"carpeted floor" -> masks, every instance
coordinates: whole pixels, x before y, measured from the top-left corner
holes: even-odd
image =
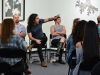
[[[30,63],[32,64],[28,63],[29,68],[32,72],[33,73],[29,75],[68,75],[68,67],[69,69],[68,64],[64,64],[63,66],[63,64],[55,63],[47,63],[47,67],[41,67],[40,63],[41,64],[40,62],[36,62],[34,63]],[[35,59],[39,60],[39,57],[33,57],[32,58],[32,60]],[[63,54],[64,58],[63,56],[63,60],[65,60],[65,56]],[[32,54],[32,56],[33,56],[36,54]],[[56,56],[55,59],[57,59]],[[28,55],[27,57],[29,57]],[[38,53],[37,55],[38,56]]]
[[[58,63],[47,63],[48,67],[45,68],[40,66],[40,62],[35,62],[37,63],[27,64],[29,65],[29,69],[33,72],[32,73],[31,75],[68,75],[68,65],[67,64],[63,65]]]

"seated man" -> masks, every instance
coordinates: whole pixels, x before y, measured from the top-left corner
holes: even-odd
[[[7,18],[9,19],[4,19],[2,23],[2,27],[1,25],[2,28],[0,38],[0,48],[18,48],[22,49],[26,51],[27,49],[27,44],[26,46],[24,42],[26,41],[20,37],[19,36],[14,34],[13,31],[15,27],[15,25],[13,19]],[[21,59],[23,58],[4,58],[0,57],[0,61],[3,61],[8,63],[12,66],[18,66],[16,65],[21,64]],[[26,63],[26,73],[30,74],[31,73],[28,69],[28,65]],[[13,73],[13,75],[20,75],[24,75],[22,73],[18,73],[18,74],[17,73]],[[10,73],[8,74],[8,73],[4,75],[12,75]]]
[[[53,39],[51,43],[52,43],[53,46],[58,47],[57,50],[57,56],[59,56],[59,58],[58,62],[62,64],[66,64],[62,61],[62,57],[63,51],[65,47],[66,39],[65,40],[64,34],[66,34],[66,30],[64,25],[60,25],[61,21],[61,18],[59,16],[56,20],[55,18],[55,25],[51,26],[50,31],[51,31],[52,39]]]
[[[58,17],[60,15],[58,15],[55,17],[53,17],[45,19],[39,19],[39,18],[38,14],[32,14],[29,16],[27,30],[29,39],[32,40],[31,44],[28,49],[31,51],[32,49],[32,47],[36,47],[39,49],[37,50],[38,52],[41,63],[42,68],[43,67],[47,67],[47,65],[44,60],[42,52],[42,46],[45,45],[46,41],[47,43],[47,36],[43,34],[42,24],[47,22],[52,21]]]
[[[14,33],[17,35],[18,35],[23,38],[25,39],[26,34],[26,30],[24,25],[20,24],[19,22],[20,18],[19,20],[19,15],[18,14],[14,14],[13,17],[13,18],[15,25]]]

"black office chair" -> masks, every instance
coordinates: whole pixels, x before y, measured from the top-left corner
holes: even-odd
[[[77,75],[81,74],[80,73],[80,71],[90,71],[91,73],[92,68],[100,61],[98,60],[93,60],[91,61],[86,62],[84,61],[82,62],[79,67],[78,74]]]
[[[70,75],[70,70],[74,69],[76,65],[76,57],[77,59],[76,54],[76,50],[75,48],[72,52],[71,56],[69,57],[68,66],[69,64],[68,75]]]
[[[52,39],[52,35],[50,34],[49,47],[50,47],[49,52],[49,62],[51,57],[51,52],[55,52],[58,50],[52,49],[50,48],[57,48],[57,45],[56,47],[51,44]],[[65,50],[63,51],[65,54],[65,58],[66,60],[67,52],[68,51]],[[65,33],[64,37],[67,39],[67,35]],[[66,45],[65,44],[65,49],[66,49]],[[54,53],[54,54],[55,54],[56,53]]]
[[[8,73],[12,72],[12,70],[11,65],[5,62],[0,62],[0,73]]]
[[[23,73],[24,71],[25,75],[27,74],[25,72],[26,69],[25,69],[25,63],[26,63],[26,51],[23,50],[23,49],[18,49],[18,48],[2,48],[2,49],[0,49],[0,57],[2,57],[2,58],[22,58],[21,62],[23,63],[20,65],[16,67],[10,66],[7,64],[5,65],[5,63],[1,63],[2,64],[2,66],[0,66],[0,71],[4,70],[1,67],[7,68],[6,69],[9,68],[9,70],[8,71],[11,70],[12,75],[13,74],[13,72],[22,72]],[[7,65],[7,67],[6,66]],[[4,64],[4,65],[3,64]],[[4,71],[5,71],[5,70]]]
[[[100,61],[92,68],[91,73],[91,75],[100,75]]]
[[[46,56],[48,61],[48,57],[47,53],[48,55],[47,50],[47,43],[43,46],[41,47],[45,49],[41,50],[44,51],[44,56],[46,60]],[[31,55],[32,53],[37,54],[37,50],[33,51],[29,51],[29,60],[33,57],[39,57],[35,55],[33,56]],[[31,44],[31,40],[29,38],[29,46]],[[35,59],[33,59],[37,61],[39,60]],[[47,35],[45,33],[42,34]],[[34,47],[32,48],[36,48],[38,47]]]

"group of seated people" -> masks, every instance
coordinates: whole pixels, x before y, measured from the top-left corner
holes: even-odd
[[[91,69],[92,70],[80,70],[79,72],[80,66],[81,64],[85,62],[87,65],[88,63],[91,64],[95,61],[98,61],[99,62],[98,65],[100,65],[99,58],[100,58],[100,53],[99,49],[100,39],[99,41],[100,37],[100,16],[97,17],[98,24],[97,25],[94,21],[90,20],[88,21],[84,20],[80,20],[80,18],[78,18],[74,19],[73,24],[72,31],[67,40],[66,46],[66,50],[68,50],[68,55],[66,60],[69,65],[70,63],[70,58],[74,50],[76,51],[76,62],[72,62],[77,64],[76,65],[75,67],[71,69],[70,74],[71,75],[99,75],[100,70],[99,68],[98,70],[99,66],[95,66],[98,63],[96,62],[95,65],[82,66],[86,69],[92,66],[94,66]],[[71,59],[71,60],[75,60],[73,59],[75,58]],[[69,66],[70,68],[70,65]]]
[[[13,20],[12,18],[8,18],[4,19],[0,25],[0,49],[3,48],[19,48],[25,50],[27,53],[27,49],[31,51],[32,49],[32,48],[36,47],[38,48],[38,52],[41,63],[42,68],[43,67],[47,67],[46,62],[45,64],[42,52],[42,47],[47,41],[47,36],[43,34],[42,25],[42,24],[47,22],[55,20],[53,21],[55,21],[55,25],[52,25],[50,29],[52,37],[53,41],[52,39],[52,45],[53,45],[59,48],[57,48],[57,52],[56,56],[58,56],[59,57],[58,62],[62,64],[66,64],[65,63],[62,59],[62,54],[65,47],[66,40],[64,36],[65,33],[66,35],[66,30],[64,25],[60,25],[61,19],[59,16],[59,15],[49,18],[45,19],[39,19],[39,18],[38,14],[31,14],[29,17],[28,21],[27,30],[26,30],[25,26],[19,23],[19,16],[18,14],[14,14],[13,16]],[[9,58],[4,58],[0,57],[0,61],[2,62],[3,61],[8,63],[12,66],[15,66],[21,63],[21,58],[15,58],[17,59]],[[28,47],[26,42],[25,41],[25,37],[27,33],[28,35],[28,36],[31,41],[31,45],[29,46]],[[25,66],[26,67],[26,71],[24,71],[28,74],[31,74],[31,72],[28,68],[27,62]],[[22,73],[17,73],[19,74],[13,73],[13,75],[22,75]],[[5,73],[5,75],[10,75],[10,73]]]
[[[42,52],[42,47],[47,41],[47,36],[43,34],[42,24],[51,21],[55,20],[55,25],[53,25],[50,27],[50,31],[52,36],[52,41],[51,43],[52,45],[57,47],[57,52],[56,56],[58,56],[58,62],[61,64],[65,64],[65,63],[62,59],[63,50],[64,50],[66,44],[66,50],[68,50],[68,53],[66,61],[69,62],[70,59],[69,59],[71,55],[73,50],[76,50],[76,67],[73,69],[71,69],[70,75],[77,75],[77,70],[79,69],[76,69],[78,65],[79,66],[83,61],[89,62],[87,61],[99,60],[99,43],[100,23],[100,16],[98,16],[97,21],[98,19],[98,24],[91,20],[90,21],[80,20],[80,18],[76,18],[73,22],[72,32],[71,33],[66,42],[66,38],[64,36],[66,33],[66,29],[64,25],[60,25],[61,21],[61,17],[58,15],[50,18],[44,19],[39,19],[39,18],[38,14],[31,14],[28,19],[27,31],[24,26],[25,25],[20,24],[19,21],[19,16],[18,14],[14,14],[13,17],[13,19],[11,18],[4,19],[0,25],[0,48],[20,48],[26,51],[27,53],[27,49],[31,51],[32,51],[32,48],[36,47],[38,48],[38,52],[42,67],[47,67],[46,62],[45,64]],[[8,63],[12,66],[15,66],[16,64],[20,64],[21,58],[15,58],[17,59],[9,58],[1,58],[0,56],[0,61],[4,61]],[[81,75],[90,75],[88,74],[94,75],[91,71],[82,71],[78,74]],[[31,40],[31,43],[28,47],[27,44],[25,41],[25,37],[27,33],[30,40]],[[28,68],[27,62],[25,66],[26,68],[26,73],[31,74],[31,72]],[[5,73],[5,75],[9,75],[11,73]],[[20,75],[22,75],[22,73],[17,74]],[[16,74],[17,73],[13,74],[16,75]]]

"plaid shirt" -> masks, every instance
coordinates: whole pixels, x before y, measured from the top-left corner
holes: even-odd
[[[20,48],[26,50],[27,50],[27,45],[23,38],[22,38],[17,35],[12,35],[10,39],[9,39],[7,44],[6,45],[2,45],[1,40],[0,38],[0,48]],[[20,61],[21,61],[21,58],[1,58],[0,56],[0,61],[6,62],[13,66],[15,64]]]

